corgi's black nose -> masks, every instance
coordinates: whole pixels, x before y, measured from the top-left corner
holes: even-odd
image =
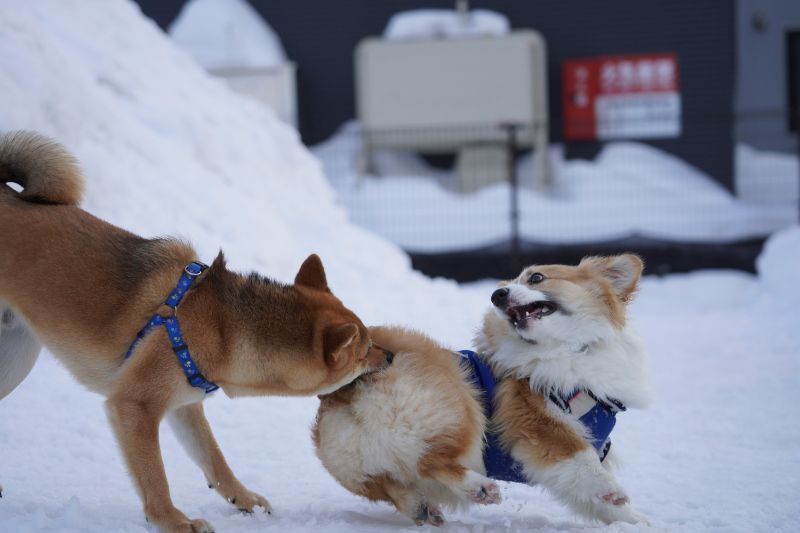
[[[496,306],[501,306],[507,302],[510,291],[508,288],[501,288],[494,291],[491,296],[491,302]]]
[[[394,353],[390,351],[386,350],[384,350],[386,355],[386,360],[388,364],[391,364],[393,361],[394,357]]]

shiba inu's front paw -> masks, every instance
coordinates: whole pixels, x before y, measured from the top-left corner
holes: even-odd
[[[185,518],[171,522],[157,522],[163,530],[169,533],[214,533],[214,527],[207,521],[200,519],[191,519]]]
[[[255,507],[260,507],[268,514],[272,514],[272,507],[268,500],[264,497],[254,492],[244,489],[238,492],[238,494],[226,497],[229,502],[237,507],[241,511],[248,513],[254,512]]]
[[[482,484],[469,492],[469,497],[472,502],[485,505],[494,504],[499,504],[502,500],[501,492],[498,485],[494,482],[489,482]]]

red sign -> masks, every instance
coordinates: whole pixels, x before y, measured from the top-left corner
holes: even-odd
[[[563,101],[564,135],[567,140],[678,137],[681,130],[681,103],[677,54],[672,53],[621,55],[566,60],[563,65]]]

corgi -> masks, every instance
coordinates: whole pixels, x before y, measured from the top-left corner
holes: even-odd
[[[453,353],[428,340],[420,343],[420,334],[396,328],[372,328],[374,338],[396,354],[393,368],[357,380],[341,391],[322,397],[313,433],[318,456],[334,478],[351,491],[374,500],[389,501],[418,524],[443,524],[442,507],[465,501],[493,504],[501,499],[497,487],[486,478],[540,485],[583,517],[608,523],[619,521],[634,523],[647,521],[631,505],[629,497],[613,476],[614,451],[608,438],[620,410],[646,407],[652,398],[646,370],[646,353],[626,315],[626,308],[637,289],[644,265],[637,255],[625,254],[613,257],[587,257],[578,266],[552,265],[527,267],[515,280],[501,282],[489,297],[492,303],[473,342],[476,352]],[[426,469],[424,460],[434,450],[442,463],[457,463],[465,473],[456,485],[447,485]],[[488,498],[453,499],[453,486],[463,494],[492,495]],[[464,414],[473,411],[477,402],[484,419]],[[449,438],[448,449],[436,443]]]
[[[480,403],[478,389],[470,383],[467,370],[449,350],[419,332],[398,327],[369,327],[370,336],[376,344],[394,354],[392,365],[384,371],[370,374],[333,393],[320,396],[321,401],[312,433],[317,454],[325,468],[348,490],[371,500],[388,502],[418,525],[429,524],[437,526],[444,523],[443,507],[463,506],[469,503],[492,504],[501,502],[497,483],[486,477],[482,458],[483,438],[486,422]]]
[[[291,286],[252,274],[247,276],[228,271],[222,253],[206,268],[189,245],[173,239],[145,239],[92,216],[78,207],[83,189],[83,179],[76,160],[59,145],[35,133],[17,132],[0,136],[0,399],[10,393],[29,373],[44,344],[85,387],[106,397],[108,417],[144,507],[145,517],[168,532],[208,532],[214,530],[206,520],[189,518],[172,504],[158,441],[159,422],[167,418],[184,448],[204,473],[209,485],[238,508],[251,513],[256,506],[271,511],[269,500],[243,486],[227,465],[204,414],[202,402],[208,392],[220,388],[228,395],[314,395],[335,390],[366,372],[382,369],[390,362],[389,354],[373,345],[366,327],[329,289],[321,260],[313,254],[302,264]]]

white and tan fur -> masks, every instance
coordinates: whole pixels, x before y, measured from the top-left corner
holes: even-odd
[[[485,477],[482,456],[483,436],[485,421],[475,389],[468,384],[468,379],[455,354],[420,333],[400,328],[373,328],[369,329],[371,338],[382,347],[395,353],[392,365],[384,371],[363,377],[344,389],[322,398],[313,433],[318,455],[326,469],[347,489],[375,501],[387,501],[418,524],[440,525],[445,521],[440,507],[454,507],[472,502],[486,504],[499,502],[500,496],[496,483]]]
[[[555,406],[548,398],[550,391],[569,393],[577,389],[588,389],[601,398],[614,398],[633,408],[644,407],[650,400],[644,350],[626,317],[626,306],[636,289],[644,265],[636,255],[626,254],[617,257],[584,259],[579,266],[552,265],[526,268],[517,279],[500,284],[505,294],[487,314],[474,343],[496,375],[495,410],[488,428],[497,432],[507,451],[521,464],[529,481],[543,486],[584,517],[609,523],[614,521],[643,522],[612,473],[613,452],[602,464],[581,421]],[[492,502],[501,499],[483,475],[481,433],[485,424],[471,383],[459,365],[459,357],[418,334],[400,329],[371,328],[372,338],[397,354],[392,368],[359,380],[333,395],[323,397],[313,434],[318,455],[327,469],[346,489],[371,499],[389,501],[418,523],[443,524],[440,506],[458,502],[451,496],[464,494],[469,479],[493,493]],[[438,461],[463,465],[467,473],[453,491],[421,469],[420,463],[438,438],[463,443],[440,453]],[[513,324],[508,311],[535,302],[549,302],[550,312],[524,316]],[[535,272],[543,276],[534,283],[528,282]]]
[[[557,265],[528,267],[514,280],[503,283],[493,296],[494,308],[486,314],[483,326],[475,340],[475,345],[492,367],[499,380],[496,414],[493,421],[500,430],[501,439],[516,460],[520,461],[529,480],[547,488],[559,499],[584,516],[606,522],[620,521],[637,522],[644,520],[632,507],[628,497],[611,472],[613,453],[602,463],[587,439],[581,422],[545,399],[550,392],[570,393],[576,389],[590,390],[601,399],[615,399],[632,408],[644,408],[651,400],[644,348],[626,316],[626,307],[637,287],[643,266],[637,255],[625,254],[617,257],[587,257],[576,267]],[[541,316],[517,313],[536,302],[546,302],[554,307]]]

